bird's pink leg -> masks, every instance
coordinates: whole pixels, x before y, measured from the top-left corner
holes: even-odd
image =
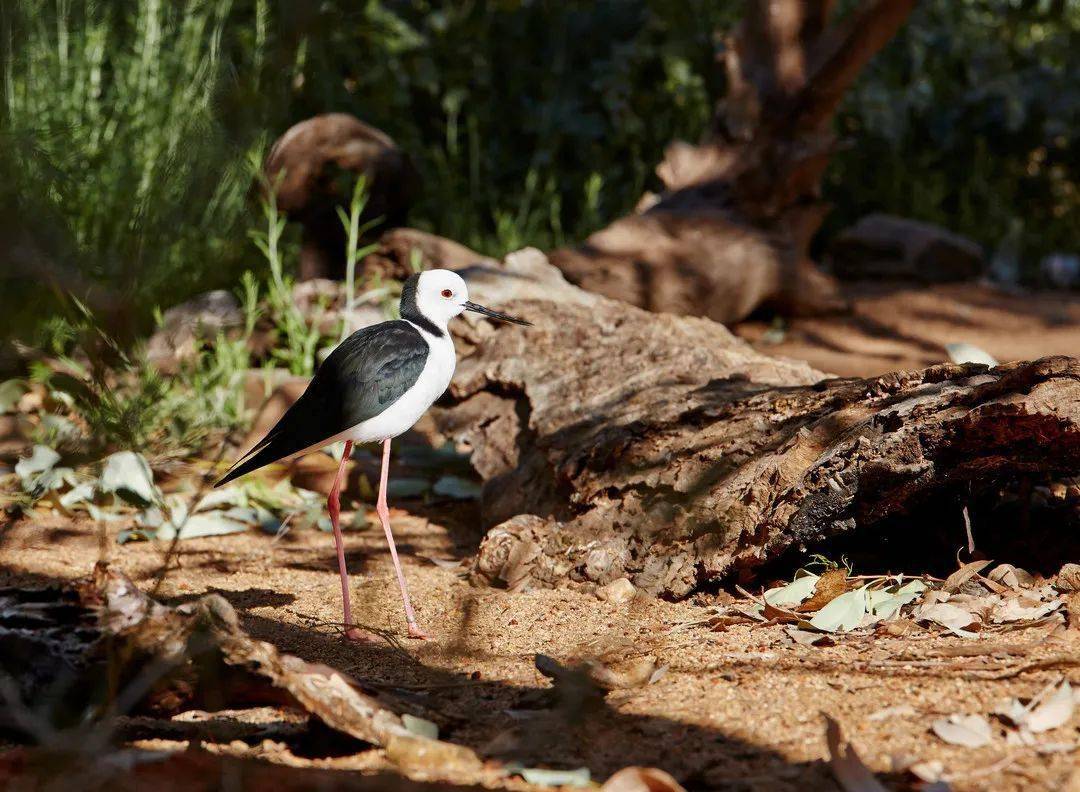
[[[398,581],[404,605],[409,637],[426,640],[429,636],[421,630],[417,624],[414,612],[410,602],[405,579],[398,557],[389,519],[389,512],[386,497],[390,456],[391,440],[387,439],[383,441],[383,452],[379,491],[376,509],[385,532]]]
[[[344,615],[345,636],[354,640],[366,640],[367,636],[357,629],[353,623],[352,619],[348,579],[344,550],[343,536],[339,525],[340,507],[340,491],[343,481],[346,464],[351,455],[353,444],[351,440],[346,441],[341,461],[327,500],[327,506],[330,517],[334,535],[341,583]]]

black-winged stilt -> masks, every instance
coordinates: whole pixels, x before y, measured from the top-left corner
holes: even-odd
[[[342,440],[346,446],[327,503],[334,534],[341,580],[346,636],[357,637],[352,620],[342,534],[339,524],[339,495],[346,462],[355,443],[382,441],[383,449],[377,511],[387,539],[402,596],[410,638],[427,638],[417,624],[391,530],[386,497],[391,440],[409,429],[447,388],[456,367],[455,349],[447,328],[449,320],[467,310],[521,325],[531,324],[468,301],[467,286],[462,278],[450,270],[431,270],[411,276],[403,286],[400,304],[400,319],[362,328],[345,339],[318,368],[307,389],[260,442],[244,455],[215,486],[221,485],[272,462],[290,459]]]

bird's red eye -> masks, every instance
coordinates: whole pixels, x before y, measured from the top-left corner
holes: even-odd
[[[444,289],[443,291],[442,289],[441,295],[445,298],[450,298],[454,295],[453,294],[452,290],[448,289]]]

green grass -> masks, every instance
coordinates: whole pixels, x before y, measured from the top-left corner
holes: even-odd
[[[186,295],[212,281],[221,282],[222,260],[237,259],[250,180],[243,153],[264,146],[262,136],[241,142],[230,140],[220,120],[217,100],[228,74],[221,49],[233,6],[231,0],[142,0],[127,4],[28,0],[11,0],[0,15],[4,45],[2,113],[2,143],[12,151],[14,183],[3,186],[4,202],[29,219],[45,213],[50,220],[33,229],[39,235],[56,241],[69,255],[62,264],[136,302],[168,302],[168,294]]]

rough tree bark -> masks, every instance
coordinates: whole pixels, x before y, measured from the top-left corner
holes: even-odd
[[[866,63],[895,34],[914,6],[914,0],[868,0],[841,20],[833,19],[833,0],[775,0],[747,3],[747,15],[727,41],[724,58],[728,86],[705,142],[696,146],[678,142],[670,146],[657,170],[665,192],[641,212],[619,219],[578,247],[555,250],[550,257],[573,284],[656,311],[708,316],[722,322],[737,321],[765,302],[791,313],[822,312],[844,307],[835,283],[809,259],[808,246],[828,210],[820,195],[821,177],[836,143],[831,120],[844,94]]]
[[[989,369],[979,365],[943,365],[867,379],[829,379],[804,363],[765,357],[708,319],[653,314],[568,285],[537,250],[511,254],[504,267],[478,266],[465,273],[478,300],[528,318],[537,326],[524,330],[473,319],[458,326],[461,359],[448,402],[435,411],[437,430],[470,448],[474,466],[484,478],[483,513],[490,530],[479,551],[474,572],[483,579],[517,588],[578,582],[602,584],[625,575],[648,592],[683,597],[703,582],[774,558],[787,547],[874,525],[960,486],[978,492],[1024,472],[1075,474],[1080,468],[1080,360],[1059,357]]]

